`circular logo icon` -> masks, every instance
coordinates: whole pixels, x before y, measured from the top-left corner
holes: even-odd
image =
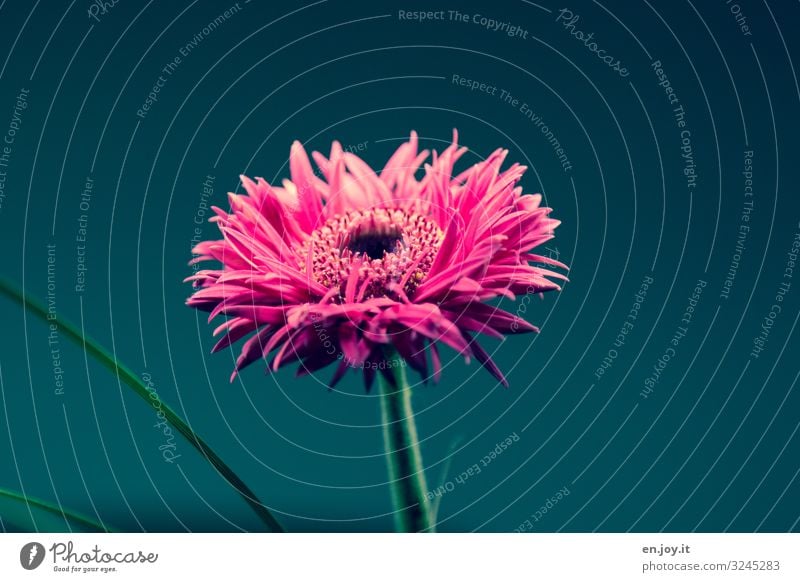
[[[27,570],[32,570],[40,566],[44,559],[46,554],[44,546],[37,542],[29,542],[23,546],[20,552],[20,562],[23,568]]]

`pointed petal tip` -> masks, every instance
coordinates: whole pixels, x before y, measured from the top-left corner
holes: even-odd
[[[298,140],[293,140],[290,150],[290,162],[294,160],[296,162],[297,159],[308,160],[308,154],[303,144]]]

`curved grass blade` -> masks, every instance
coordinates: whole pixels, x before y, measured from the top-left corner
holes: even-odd
[[[60,317],[49,317],[46,308],[36,300],[26,296],[14,286],[5,280],[0,279],[0,292],[16,302],[47,323],[56,323],[65,335],[82,347],[85,351],[114,373],[140,397],[157,411],[163,411],[167,421],[193,445],[237,491],[271,531],[284,532],[283,527],[238,475],[194,432],[182,418],[163,402],[153,401],[147,388],[139,378],[126,366],[118,361],[98,343],[86,336],[74,325]]]
[[[458,436],[452,440],[444,463],[441,470],[439,485],[434,491],[442,491],[446,485],[448,478],[455,450],[460,444],[462,440],[462,436]],[[438,495],[433,501],[431,505],[432,520],[434,524],[438,523],[438,516],[439,508],[441,503],[442,495]]]
[[[0,498],[10,499],[12,501],[31,506],[48,513],[52,514],[79,525],[94,532],[112,532],[113,530],[100,523],[95,521],[76,512],[71,511],[42,500],[27,496],[11,490],[0,488]]]

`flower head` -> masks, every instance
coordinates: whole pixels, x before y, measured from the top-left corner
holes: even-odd
[[[335,141],[329,157],[312,153],[322,177],[315,174],[302,144],[294,142],[290,158],[291,181],[285,179],[280,187],[242,177],[246,195],[229,194],[230,211],[213,208],[223,239],[198,243],[192,263],[216,260],[222,268],[199,270],[191,278],[196,289],[187,304],[210,313],[209,320],[223,314],[227,318],[213,333],[222,335],[213,352],[246,338],[231,379],[244,367],[273,353],[269,366],[273,371],[288,363],[299,360],[298,374],[308,374],[338,361],[331,387],[352,367],[363,371],[368,389],[378,370],[386,370],[388,355],[395,352],[424,377],[428,377],[428,352],[435,381],[442,372],[438,344],[449,346],[468,359],[473,356],[505,386],[506,378],[473,337],[477,332],[495,337],[538,330],[523,319],[486,303],[490,299],[560,289],[552,279],[566,278],[547,266],[567,267],[561,263],[529,251],[551,238],[559,221],[549,218],[550,208],[540,207],[541,195],[524,194],[518,183],[526,168],[516,163],[500,172],[507,150],[498,149],[486,159],[454,175],[454,165],[467,149],[458,145],[455,131],[453,143],[424,166],[424,176],[416,177],[430,152],[418,150],[418,137],[414,134],[396,150],[379,174]]]

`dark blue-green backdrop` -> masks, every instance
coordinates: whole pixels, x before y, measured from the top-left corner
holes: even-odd
[[[288,176],[287,157],[293,139],[325,153],[336,138],[378,168],[413,128],[425,147],[443,148],[457,127],[471,163],[500,147],[530,168],[523,181],[527,192],[542,192],[562,224],[544,252],[572,266],[563,293],[533,298],[521,308],[542,333],[488,343],[512,384],[505,390],[474,363],[467,366],[448,351],[442,384],[414,387],[414,400],[429,483],[439,501],[440,531],[786,531],[800,528],[799,345],[796,341],[800,284],[794,264],[800,217],[797,195],[800,92],[793,62],[798,56],[798,4],[785,2],[610,1],[451,3],[218,1],[0,2],[0,207],[3,275],[71,320],[151,383],[159,398],[180,412],[274,511],[290,531],[385,531],[393,529],[377,402],[353,375],[334,393],[324,387],[330,372],[297,380],[290,369],[270,376],[257,364],[229,383],[234,352],[208,355],[214,341],[204,316],[184,307],[192,236],[217,237],[203,204],[225,205],[242,172],[277,182]],[[185,440],[165,437],[153,410],[61,334],[53,344],[48,326],[2,298],[0,486],[73,509],[122,531],[257,530],[263,526],[236,493]],[[3,528],[66,529],[72,525],[2,504]]]

